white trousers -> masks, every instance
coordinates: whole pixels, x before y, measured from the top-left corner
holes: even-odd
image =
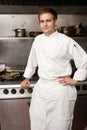
[[[30,111],[30,118],[31,130],[71,130],[72,127],[73,113],[77,95],[75,88],[72,85],[73,89],[72,88],[68,86],[61,86],[60,84],[56,83],[44,83],[40,81],[36,86],[36,87],[33,92],[32,97],[30,108],[29,113]],[[64,87],[65,93],[61,91],[63,88],[61,90],[61,87]],[[55,88],[58,87],[58,95]],[[51,98],[51,96],[52,94],[54,94],[56,95]],[[71,95],[70,95],[69,91],[70,92],[71,90]],[[47,91],[44,92],[44,90],[47,90]],[[48,89],[49,89],[51,90],[48,91]],[[51,87],[52,85],[53,89]],[[69,87],[69,89],[65,89],[68,88]],[[61,94],[59,93],[62,92]],[[47,86],[44,86],[45,85]]]

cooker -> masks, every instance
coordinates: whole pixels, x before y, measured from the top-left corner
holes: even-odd
[[[34,75],[31,80],[31,84],[29,88],[25,89],[21,88],[21,86],[20,84],[23,79],[23,71],[25,71],[20,69],[22,68],[23,70],[24,66],[18,66],[20,65],[14,66],[10,65],[12,66],[5,66],[5,71],[1,72],[0,75],[2,76],[3,74],[3,78],[1,77],[0,80],[0,124],[1,130],[30,130],[30,126],[29,111],[29,107],[32,95],[33,89],[37,80],[36,81],[35,78],[37,79],[37,77],[38,76]],[[9,75],[6,74],[9,73]],[[21,73],[21,77],[20,75]],[[18,75],[15,75],[16,74]]]
[[[0,124],[1,130],[30,130],[29,108],[29,106],[31,101],[33,89],[35,87],[35,83],[38,81],[37,70],[35,74],[32,78],[30,87],[27,89],[25,89],[21,88],[20,83],[23,79],[23,74],[27,61],[31,46],[32,46],[32,39],[22,40],[7,38],[9,39],[1,39],[0,42],[0,61],[1,67],[0,65],[1,70],[0,85]],[[73,130],[84,130],[87,126],[87,80],[83,82],[79,82],[76,86],[77,91],[78,93],[77,100],[75,108],[75,111],[73,125]],[[84,40],[82,42],[81,39],[80,40],[83,44]],[[4,63],[5,65],[2,64]]]

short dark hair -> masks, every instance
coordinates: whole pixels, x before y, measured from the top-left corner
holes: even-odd
[[[50,7],[43,7],[39,10],[38,15],[39,20],[40,19],[40,15],[45,13],[49,13],[53,15],[54,20],[58,19],[57,18],[57,12],[53,9]]]

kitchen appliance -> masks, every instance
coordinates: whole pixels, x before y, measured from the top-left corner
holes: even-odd
[[[20,86],[21,79],[17,80],[6,80],[0,81],[0,118],[1,130],[30,130],[30,126],[29,111],[29,107],[32,94],[34,86],[35,86],[36,81],[31,81],[31,84],[29,88],[25,89],[21,88],[21,84]]]
[[[3,72],[0,72],[0,122],[1,130],[30,130],[29,110],[29,106],[33,89],[34,86],[36,81],[34,77],[34,79],[32,79],[30,87],[27,89],[25,89],[21,88],[20,84],[23,79],[23,74],[27,61],[28,56],[32,45],[32,39],[17,39],[17,37],[15,38],[0,39],[0,59],[1,71]]]
[[[0,39],[0,64],[5,64],[5,71],[3,72],[4,76],[5,79],[0,79],[0,120],[1,130],[30,130],[30,126],[29,111],[29,106],[32,95],[33,89],[38,78],[36,73],[34,76],[31,80],[31,84],[29,88],[27,89],[22,89],[20,85],[21,80],[23,80],[23,74],[29,53],[32,45],[32,40],[34,39],[25,39],[27,40],[21,39],[16,39],[7,38],[3,39]],[[75,117],[73,123],[73,130],[83,130],[86,128],[87,124],[87,85],[87,81],[83,81],[85,82],[79,82],[76,86],[76,88],[78,92],[78,98],[76,103],[75,112]],[[5,77],[5,73],[9,72],[7,73],[14,72],[18,72],[22,73],[22,76],[19,75],[19,77],[11,79],[12,78]]]
[[[26,29],[21,29],[20,28],[12,30],[15,31],[15,37],[25,37],[26,35]]]
[[[86,27],[81,24],[83,23],[79,23],[78,25],[64,26],[61,26],[60,30],[59,28],[59,32],[60,32],[72,37],[83,37],[87,36],[87,31]]]
[[[27,98],[31,98],[32,92],[33,92],[33,88],[35,84],[33,82],[28,89],[24,89],[20,87],[22,86],[19,84],[14,84],[4,85],[0,85],[0,100],[3,99],[1,100],[6,99],[18,99]]]
[[[84,130],[87,126],[87,79],[86,81],[78,82],[77,86],[76,84],[77,93],[77,95],[78,93],[75,107],[74,114],[74,118],[72,128],[72,130]],[[73,69],[75,72],[76,68],[74,66],[74,64],[72,64]]]
[[[29,112],[29,106],[31,98],[32,92],[33,92],[33,88],[35,84],[33,82],[28,89],[25,89],[21,88],[20,84],[13,84],[12,81],[8,83],[10,85],[7,85],[7,83],[3,85],[1,83],[0,88],[0,118],[1,130],[30,130],[30,125],[29,114],[28,110]]]
[[[78,95],[75,107],[74,114],[74,118],[73,123],[72,130],[85,130],[86,127],[87,129],[87,94],[83,95]]]

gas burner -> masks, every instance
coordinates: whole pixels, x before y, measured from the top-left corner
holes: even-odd
[[[12,99],[25,98],[31,98],[34,86],[35,86],[35,84],[31,84],[29,88],[25,89],[20,87],[22,86],[20,84],[16,84],[12,85],[10,84],[8,85],[1,85],[0,88],[0,99]]]

